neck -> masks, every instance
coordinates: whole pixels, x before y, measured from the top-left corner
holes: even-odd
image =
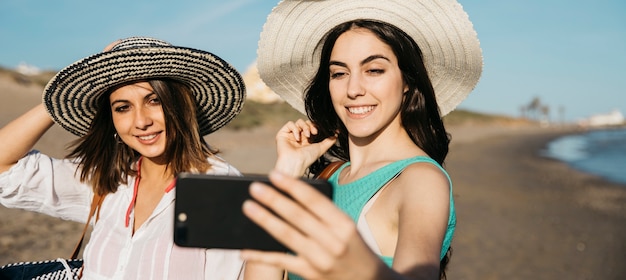
[[[397,129],[391,130],[387,129],[365,144],[350,137],[349,144],[349,150],[352,169],[359,169],[364,166],[383,164],[411,157],[419,155],[426,155],[424,151],[417,146],[411,139],[407,132],[401,126]]]
[[[168,181],[174,178],[174,175],[168,167],[168,165],[163,163],[158,163],[144,157],[142,160],[140,173],[142,178],[149,178],[152,180],[159,180]]]

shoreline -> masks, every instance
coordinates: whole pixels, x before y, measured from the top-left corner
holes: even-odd
[[[579,133],[567,135],[554,140],[550,144],[558,144],[546,149],[544,155],[549,158],[564,162],[576,170],[599,176],[608,181],[626,186],[626,178],[623,168],[626,163],[623,151],[623,140],[626,135],[626,127],[602,127],[586,130]],[[597,166],[601,163],[601,167]]]
[[[449,279],[624,279],[626,272],[623,263],[626,259],[624,238],[626,234],[626,186],[608,181],[598,176],[574,169],[564,162],[542,156],[541,152],[549,142],[561,136],[578,132],[566,129],[557,131],[535,130],[499,134],[480,139],[478,143],[462,143],[452,146],[446,167],[452,175],[458,220],[457,229],[452,245],[454,249],[448,272]]]

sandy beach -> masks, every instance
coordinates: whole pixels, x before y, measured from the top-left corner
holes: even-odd
[[[462,126],[448,127],[453,139],[446,166],[453,180],[458,223],[452,246],[454,250],[448,272],[449,279],[626,279],[626,186],[611,183],[594,176],[576,171],[561,162],[541,157],[540,152],[550,140],[567,133],[573,133],[570,129],[488,125],[484,126]],[[41,260],[70,256],[84,225],[19,210],[0,207],[0,265],[13,262]],[[271,169],[275,156],[274,137],[277,127],[260,127],[249,130],[222,130],[208,136],[207,140],[222,151],[221,156],[245,173],[265,173]],[[39,102],[41,88],[34,86],[24,89],[21,95],[10,94],[13,85],[7,85],[0,80],[0,126]],[[55,125],[35,147],[54,156],[64,156],[63,146],[74,137]]]

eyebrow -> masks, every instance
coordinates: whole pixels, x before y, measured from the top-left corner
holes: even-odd
[[[117,99],[110,102],[110,106],[112,106],[117,103],[126,103],[130,101],[126,99]],[[156,93],[152,91],[143,97],[144,101],[149,99],[153,96],[157,94]]]
[[[361,61],[360,64],[361,66],[370,62],[377,59],[382,59],[386,60],[390,62],[390,60],[386,57],[382,55],[371,55]],[[347,64],[343,62],[331,60],[330,62],[329,60],[329,65],[335,65],[343,67],[347,67]]]

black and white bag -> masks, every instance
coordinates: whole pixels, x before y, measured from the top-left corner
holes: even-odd
[[[34,262],[22,262],[4,265],[5,266],[0,267],[0,279],[30,280],[34,279],[38,280],[41,279],[78,280],[83,263],[83,259],[67,259],[57,258],[59,259]]]

